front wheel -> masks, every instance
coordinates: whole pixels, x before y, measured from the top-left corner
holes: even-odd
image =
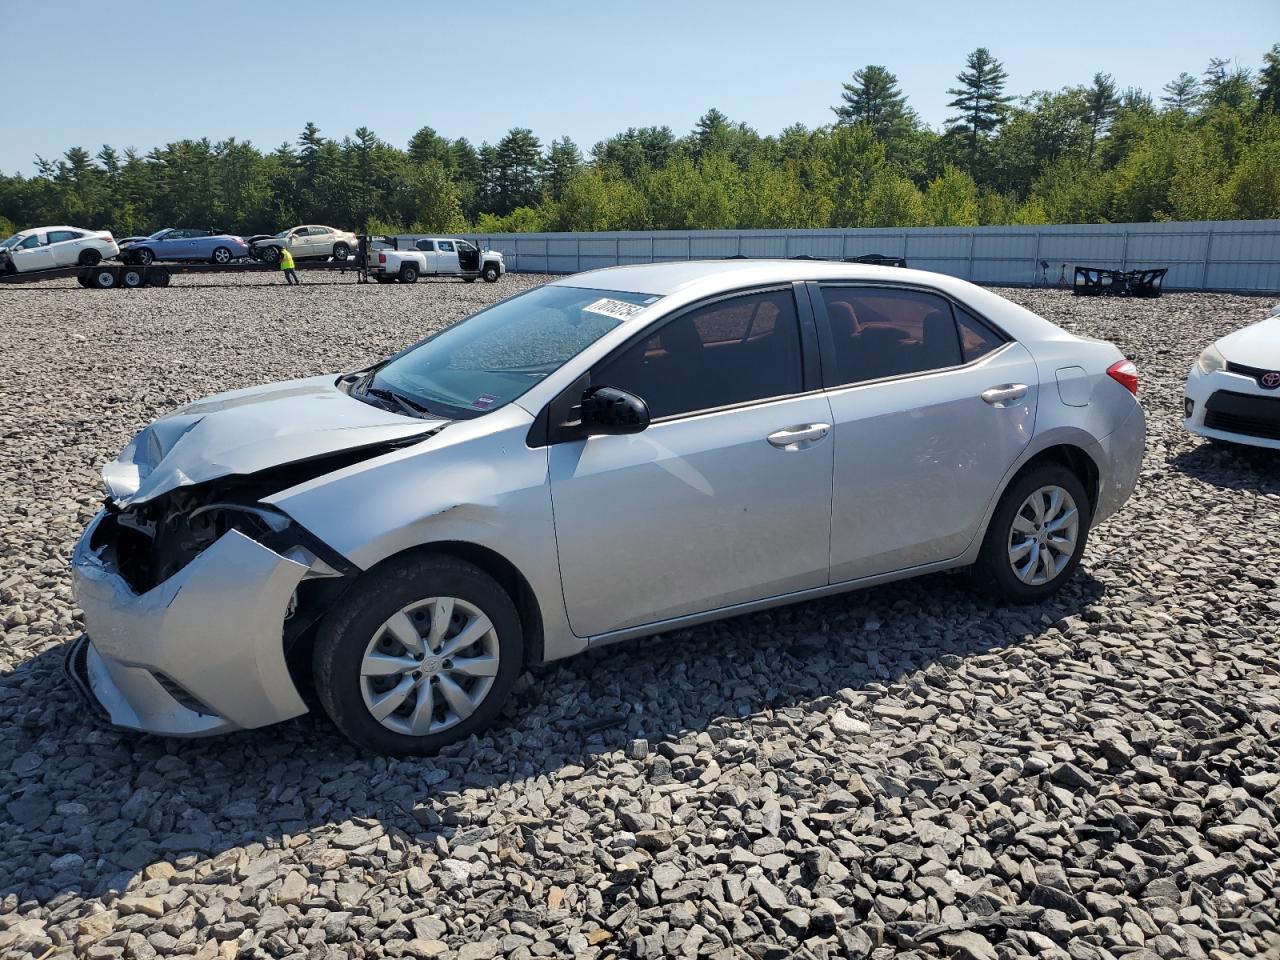
[[[134,252],[133,259],[136,264],[146,266],[154,262],[155,258],[153,251],[144,248]]]
[[[281,251],[279,247],[271,246],[262,249],[261,261],[269,265],[274,265],[278,264],[281,258]]]
[[[224,246],[219,246],[213,250],[211,258],[212,263],[220,265],[225,265],[230,263],[233,258],[232,250]]]
[[[1087,541],[1091,517],[1088,495],[1077,476],[1066,467],[1056,464],[1043,464],[1028,471],[1014,480],[1001,499],[992,517],[974,571],[976,581],[995,595],[1016,603],[1034,603],[1051,596],[1068,581],[1078,565]]]
[[[350,256],[350,248],[348,244],[344,242],[339,242],[334,245],[332,253],[334,259],[338,261],[344,261]]]
[[[523,665],[523,638],[520,620],[512,600],[497,582],[477,567],[449,556],[429,555],[393,559],[365,576],[343,603],[322,622],[313,654],[313,671],[317,693],[330,718],[342,733],[364,749],[397,756],[430,754],[444,746],[483,731],[495,721]]]
[[[89,248],[80,252],[78,259],[78,265],[85,267],[93,267],[99,264],[102,259],[101,253],[95,249]]]
[[[496,282],[500,276],[500,270],[496,264],[490,263],[485,265],[482,276],[486,282]]]

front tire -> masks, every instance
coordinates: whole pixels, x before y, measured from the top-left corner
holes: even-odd
[[[421,555],[394,559],[371,571],[321,624],[313,655],[313,673],[319,701],[340,731],[363,749],[396,756],[424,755],[483,731],[495,721],[523,665],[523,634],[515,605],[501,586],[479,568],[447,555]]]
[[[136,264],[147,266],[154,262],[155,258],[153,251],[145,248],[136,251],[133,255],[133,259]]]
[[[78,265],[85,267],[93,267],[98,265],[102,259],[101,253],[95,249],[90,248],[81,251],[78,257]]]
[[[973,574],[979,585],[996,596],[1015,603],[1036,603],[1056,593],[1073,575],[1087,542],[1091,518],[1088,496],[1078,476],[1060,464],[1047,463],[1033,468],[1016,478],[1003,495],[991,519]]]
[[[273,266],[279,263],[281,256],[281,251],[279,247],[270,246],[263,249],[261,256],[262,262]]]
[[[350,256],[350,248],[348,244],[344,242],[339,242],[334,245],[332,254],[334,259],[338,261],[345,261]]]
[[[500,276],[500,270],[496,264],[490,263],[485,265],[483,272],[483,279],[488,283],[496,282]]]

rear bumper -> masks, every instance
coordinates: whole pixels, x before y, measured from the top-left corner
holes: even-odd
[[[1099,491],[1093,522],[1101,522],[1117,512],[1133,493],[1141,471],[1146,439],[1145,414],[1140,404],[1134,403],[1132,411],[1115,431],[1098,442],[1098,449],[1095,453],[1099,460]]]
[[[145,593],[135,593],[115,568],[112,545],[90,546],[103,516],[100,512],[77,544],[72,561],[74,596],[84,612],[87,636],[76,641],[68,655],[67,666],[71,679],[103,709],[113,724],[160,735],[199,736],[262,726],[303,714],[307,709],[290,677],[284,656],[283,627],[291,596],[309,569],[306,564],[280,555],[233,529],[174,576]]]

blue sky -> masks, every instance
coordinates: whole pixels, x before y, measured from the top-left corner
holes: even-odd
[[[938,126],[948,117],[946,90],[971,49],[985,44],[1004,62],[1015,94],[1086,82],[1097,69],[1111,72],[1120,86],[1155,90],[1183,70],[1198,74],[1211,56],[1231,58],[1255,69],[1271,44],[1280,41],[1280,2],[1273,0],[1064,4],[917,2],[834,3],[647,1],[643,3],[582,2],[510,3],[481,0],[446,5],[369,0],[170,2],[149,5],[139,16],[97,1],[5,3],[1,24],[7,85],[0,103],[0,171],[31,173],[35,154],[55,157],[71,145],[149,148],[184,137],[238,137],[270,150],[314,120],[326,135],[341,137],[363,124],[397,146],[425,124],[447,136],[494,141],[512,126],[529,126],[545,142],[567,133],[587,152],[593,143],[628,126],[668,124],[681,135],[712,105],[768,134],[796,121],[812,126],[829,122],[842,83],[858,66],[879,62],[892,70],[925,122]]]

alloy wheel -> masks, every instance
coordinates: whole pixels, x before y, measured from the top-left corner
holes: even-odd
[[[1039,586],[1054,580],[1070,562],[1078,543],[1080,516],[1074,499],[1068,491],[1058,485],[1046,485],[1036,490],[1026,498],[1014,516],[1009,535],[1008,561],[1018,579],[1031,586]]]
[[[474,713],[488,694],[498,673],[500,652],[497,634],[491,620],[477,607],[457,597],[435,597],[409,603],[381,625],[367,645],[361,664],[360,686],[366,709],[383,726],[402,735],[423,736],[448,730]]]

